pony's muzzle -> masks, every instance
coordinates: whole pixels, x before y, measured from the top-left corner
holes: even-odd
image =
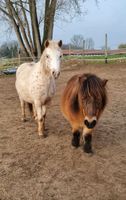
[[[90,121],[89,122],[86,118],[86,120],[84,120],[84,123],[88,129],[93,129],[95,126],[97,122],[96,120]]]
[[[57,79],[59,77],[60,73],[61,72],[52,71],[52,74],[55,79]]]

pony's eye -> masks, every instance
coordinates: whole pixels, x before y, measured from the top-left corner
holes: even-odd
[[[62,58],[62,55],[60,55],[60,58]]]
[[[46,58],[49,58],[49,55],[46,55]]]

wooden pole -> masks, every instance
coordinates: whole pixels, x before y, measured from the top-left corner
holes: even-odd
[[[108,55],[107,51],[108,47],[108,41],[107,32],[105,35],[105,62],[107,65],[108,61]]]
[[[86,55],[84,54],[85,52],[85,40],[83,40],[83,55]]]
[[[20,53],[21,53],[19,48],[18,52],[18,56],[19,64],[20,67],[20,55],[21,57]]]
[[[12,55],[11,56],[13,61],[14,57],[13,48],[12,49]],[[14,61],[13,63],[13,68],[14,66]]]
[[[71,45],[69,43],[69,57],[71,54]]]

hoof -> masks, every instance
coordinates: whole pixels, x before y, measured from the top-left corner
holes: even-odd
[[[44,133],[38,133],[38,136],[41,138],[46,138],[48,135]]]
[[[42,134],[38,134],[38,138],[41,139],[45,138],[44,137]]]
[[[72,143],[71,141],[72,145],[73,146],[77,148],[80,146],[80,132],[75,133],[73,134]]]
[[[26,122],[28,121],[24,118],[21,118],[22,122]]]
[[[38,134],[41,138],[43,135],[43,133],[42,132],[38,132]]]
[[[86,143],[85,142],[83,149],[85,153],[93,153],[91,145],[90,145]]]
[[[33,117],[36,122],[38,120],[37,116],[35,116]]]
[[[77,149],[80,145],[79,142],[78,142],[73,139],[72,140],[72,146],[76,147]]]
[[[48,137],[48,134],[44,133],[43,136],[44,138]]]

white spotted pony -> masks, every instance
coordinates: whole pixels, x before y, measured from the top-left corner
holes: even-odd
[[[38,125],[38,134],[44,136],[44,127],[46,112],[46,108],[48,103],[54,95],[55,93],[55,79],[59,77],[60,71],[60,66],[62,54],[61,48],[62,44],[62,41],[57,42],[49,40],[48,39],[45,43],[45,48],[42,55],[40,59],[37,63],[31,62],[33,63],[27,63],[21,64],[17,70],[16,75],[16,82],[15,84],[17,92],[18,93],[21,105],[22,115],[22,119],[24,122],[26,117],[25,112],[25,103],[32,104],[34,113],[34,117],[37,119]]]

